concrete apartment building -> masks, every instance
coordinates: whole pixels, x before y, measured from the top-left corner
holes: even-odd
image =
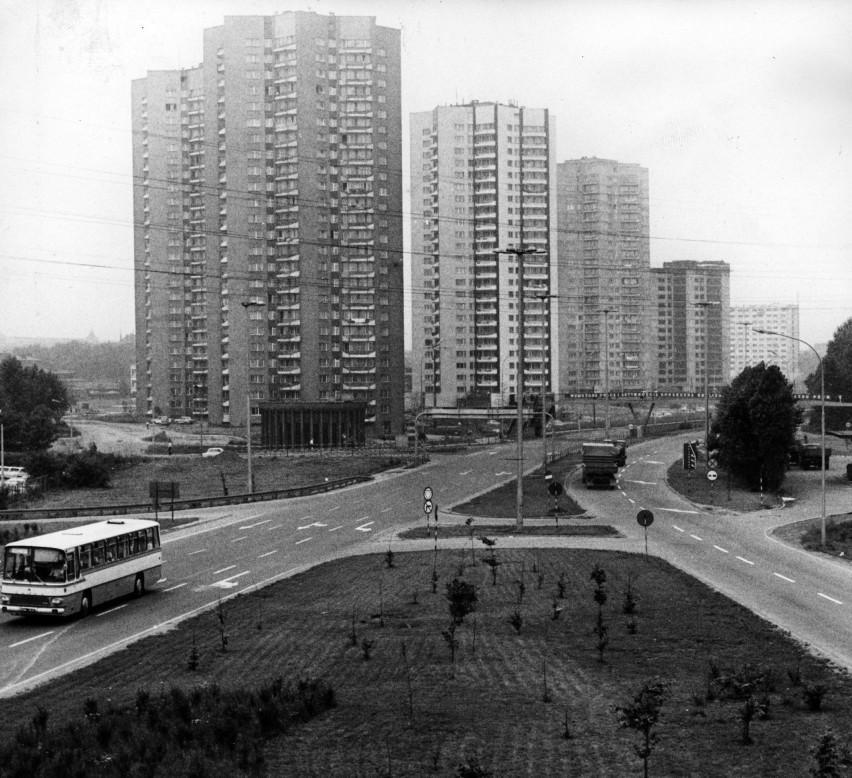
[[[732,306],[730,311],[731,329],[730,362],[730,379],[736,377],[744,368],[762,362],[778,365],[788,381],[794,381],[800,377],[800,356],[801,344],[791,339],[754,332],[755,328],[776,332],[795,338],[799,338],[799,305],[757,304]]]
[[[558,335],[560,357],[558,383],[563,393],[604,392],[607,382],[611,391],[641,391],[649,386],[652,368],[650,311],[646,303],[650,263],[648,170],[637,164],[594,158],[583,158],[558,163],[557,170],[558,247],[559,266],[557,282],[560,308]]]
[[[204,31],[203,63],[194,68],[152,72],[132,83],[135,287],[139,413],[194,417],[216,424],[245,425],[248,392],[252,416],[266,403],[364,403],[368,434],[385,435],[403,430],[403,293],[400,68],[400,31],[376,25],[373,17],[324,16],[309,12],[286,12],[270,16],[230,16],[220,26]]]
[[[704,393],[705,381],[711,392],[727,384],[730,371],[730,266],[724,262],[673,261],[650,270],[653,301],[656,305],[656,320],[657,332],[655,373],[650,388],[661,391],[690,392]]]
[[[559,354],[550,348],[556,317],[555,300],[535,298],[558,293],[555,272],[555,203],[553,197],[555,174],[555,120],[547,109],[531,109],[509,104],[470,102],[410,115],[412,247],[412,391],[414,407],[453,407],[472,392],[494,405],[506,404],[515,396],[519,365],[520,291],[525,290],[523,313],[524,395],[541,393],[543,380],[549,393],[555,389]],[[499,249],[524,247],[539,253],[521,256],[495,252]]]

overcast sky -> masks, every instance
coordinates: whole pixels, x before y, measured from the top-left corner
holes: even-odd
[[[202,58],[202,29],[222,24],[225,15],[262,15],[291,10],[375,16],[379,24],[402,29],[403,132],[407,146],[407,114],[461,101],[509,101],[552,110],[557,122],[557,161],[589,155],[642,164],[650,170],[651,265],[679,259],[722,260],[731,264],[731,303],[779,302],[800,304],[801,338],[824,343],[852,312],[852,4],[846,0],[695,0],[691,2],[579,0],[375,0],[326,0],[293,5],[281,0],[0,0],[0,334],[10,337],[84,337],[91,331],[105,341],[133,331],[130,81],[152,70],[195,66]]]

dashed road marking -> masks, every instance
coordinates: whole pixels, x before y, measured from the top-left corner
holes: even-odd
[[[626,483],[630,483],[644,485],[649,485],[658,486],[657,482],[649,482],[637,480],[624,479]]]
[[[271,519],[267,519],[256,523],[239,527],[240,530],[251,529],[271,522]]]
[[[843,605],[843,602],[839,600],[820,592],[817,592],[818,596],[819,596],[834,603],[839,605]]]
[[[700,511],[680,509],[668,508],[661,507],[663,508],[657,508],[657,510],[676,513],[687,514],[691,514],[698,515]]]
[[[188,555],[194,555],[206,552],[208,550],[206,549],[201,549],[189,553]]]
[[[676,525],[672,525],[672,527],[676,530],[680,532],[685,533],[685,530],[682,528]]]
[[[327,531],[329,532],[333,532],[341,529],[346,525],[339,525],[337,526],[332,528]]]
[[[230,541],[233,543],[239,542],[243,540],[247,539],[247,536],[241,536]]]
[[[754,562],[739,556],[737,556],[736,559],[750,565],[754,565],[755,563]]]
[[[276,550],[272,550],[258,556],[258,558],[262,558],[278,553],[278,552],[277,548]]]
[[[96,614],[97,618],[114,612],[120,609],[127,607],[128,602],[123,604],[119,605],[108,610]]]
[[[772,573],[777,577],[781,578],[781,579],[791,583],[795,583],[795,580],[776,572]]]
[[[380,513],[384,513],[393,510],[393,508],[392,506],[381,510]]]
[[[14,648],[28,643],[37,640],[44,638],[52,634],[55,631],[49,631],[47,632],[9,645],[9,648]]]
[[[723,553],[727,554],[730,552],[729,551],[723,548],[716,545],[714,545],[713,548]]]
[[[236,567],[236,565],[231,565],[229,566],[221,569],[214,572],[213,575],[217,575],[223,572],[225,572]]]
[[[703,539],[700,537],[696,535],[692,534],[690,534],[690,537],[698,541],[702,541]]]
[[[186,581],[175,585],[171,587],[164,590],[162,591],[167,592],[173,591],[182,587],[186,585]]]
[[[312,536],[303,539],[296,542],[296,546],[297,545],[307,542],[312,539]]]

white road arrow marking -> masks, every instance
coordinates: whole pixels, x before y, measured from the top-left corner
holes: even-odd
[[[372,521],[371,521],[359,526],[355,528],[357,531],[367,532],[372,531],[369,525],[370,525],[376,522]]]
[[[312,524],[297,527],[297,530],[303,530],[314,527],[324,527],[328,525],[323,523],[317,522],[310,523]]]

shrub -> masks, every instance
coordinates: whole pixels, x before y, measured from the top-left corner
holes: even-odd
[[[451,620],[456,625],[461,625],[464,621],[465,617],[475,609],[477,600],[476,590],[474,585],[465,581],[461,581],[456,578],[446,585],[446,594]]]

